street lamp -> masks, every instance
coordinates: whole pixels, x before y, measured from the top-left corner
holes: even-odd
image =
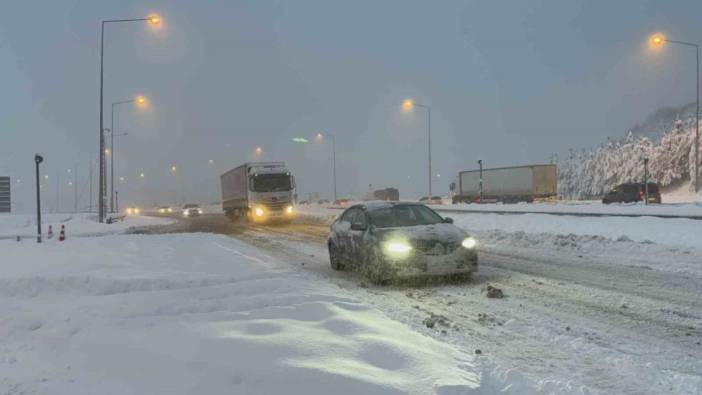
[[[405,99],[402,104],[402,110],[406,112],[413,111],[414,107],[418,107],[426,109],[427,113],[427,122],[428,144],[428,196],[432,196],[432,176],[431,141],[431,110],[430,106],[417,103],[411,99]]]
[[[154,26],[161,24],[161,18],[157,15],[151,15],[145,18],[121,19],[105,20],[101,21],[100,56],[100,76],[99,99],[99,155],[100,161],[99,206],[99,222],[104,222],[105,216],[105,197],[106,193],[105,172],[105,159],[104,154],[105,150],[104,133],[103,129],[104,125],[103,118],[103,98],[104,76],[104,37],[105,25],[109,23],[141,22],[145,21]]]
[[[333,167],[333,184],[334,200],[337,200],[337,179],[336,162],[335,139],[335,134],[326,134],[331,137],[332,141],[332,161]],[[321,142],[324,138],[324,135],[322,133],[318,133],[316,137],[317,141]]]
[[[259,146],[260,147],[256,147],[255,151],[255,155],[259,157],[262,155],[263,151],[261,147]]]
[[[115,134],[115,108],[120,105],[124,104],[135,103],[139,106],[146,106],[146,98],[143,96],[137,96],[135,99],[113,102],[111,108],[111,126],[110,130],[111,138],[110,146],[112,153],[110,160],[111,161],[110,178],[110,212],[115,213],[114,175],[114,137],[127,135],[127,133]]]
[[[694,170],[694,184],[695,192],[698,192],[700,187],[699,176],[699,152],[700,148],[699,141],[699,125],[700,103],[700,83],[699,79],[700,73],[700,67],[699,44],[681,41],[671,40],[667,38],[661,33],[654,33],[649,39],[649,43],[652,48],[660,48],[666,43],[670,43],[682,45],[695,48],[696,52],[696,120],[694,152],[694,159],[695,163]]]

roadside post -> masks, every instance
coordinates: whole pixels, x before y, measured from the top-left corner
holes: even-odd
[[[41,243],[42,241],[41,219],[40,192],[40,177],[39,166],[43,161],[43,157],[38,154],[35,154],[36,181],[36,189],[37,205],[36,203],[37,211],[37,243]]]
[[[479,203],[482,203],[483,199],[483,172],[482,159],[480,159],[479,161],[478,159],[479,169]]]
[[[645,199],[644,204],[648,205],[649,198],[648,177],[648,164],[649,158],[645,156],[643,157],[644,169],[644,183]]]

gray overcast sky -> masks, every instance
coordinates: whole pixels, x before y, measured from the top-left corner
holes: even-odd
[[[313,192],[332,193],[329,145],[295,145],[289,141],[293,136],[311,137],[319,131],[337,136],[340,195],[363,193],[372,186],[397,186],[405,198],[419,196],[426,190],[426,136],[424,113],[405,114],[399,111],[402,99],[409,96],[432,107],[433,146],[436,190],[444,193],[458,170],[472,169],[481,157],[489,167],[548,161],[549,154],[598,144],[608,136],[618,136],[659,106],[682,104],[694,100],[694,50],[670,46],[654,56],[644,47],[648,34],[658,30],[677,40],[702,41],[702,2],[697,0],[655,1],[326,1],[89,1],[3,1],[0,16],[0,172],[22,180],[16,191],[18,200],[31,199],[32,155],[38,151],[46,156],[44,171],[50,176],[48,195],[54,194],[56,172],[61,173],[61,199],[69,208],[72,196],[66,169],[77,164],[81,180],[87,175],[88,161],[97,157],[99,42],[100,19],[140,17],[155,11],[165,19],[164,27],[155,31],[145,24],[110,25],[106,33],[105,124],[109,127],[109,103],[143,93],[151,99],[150,111],[138,111],[122,105],[116,129],[130,134],[117,140],[117,175],[127,177],[120,189],[124,203],[170,202],[183,191],[189,200],[216,200],[219,172],[252,159],[255,146],[264,148],[264,160],[286,160],[296,174],[301,193]],[[170,164],[178,165],[180,180],[169,175]],[[81,198],[87,198],[87,181],[80,182]],[[31,200],[19,205],[24,211],[33,207]],[[146,177],[140,184],[136,176],[143,171]]]

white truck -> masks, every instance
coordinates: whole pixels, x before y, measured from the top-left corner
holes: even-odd
[[[453,203],[490,202],[499,202],[510,203],[552,199],[557,197],[557,168],[555,164],[543,164],[486,169],[482,169],[482,201],[481,197],[481,177],[480,170],[472,170],[459,172],[457,193],[453,197]]]
[[[233,220],[244,218],[257,222],[263,222],[275,220],[291,220],[294,214],[294,201],[295,181],[294,177],[286,166],[284,162],[259,162],[255,163],[245,163],[220,175],[222,198],[222,208],[226,215]]]

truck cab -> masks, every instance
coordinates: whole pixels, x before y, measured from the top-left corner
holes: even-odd
[[[286,219],[291,217],[293,213],[295,181],[292,175],[285,165],[251,165],[248,170],[248,206],[249,210],[248,214],[250,218],[256,221],[262,221],[276,219]]]
[[[246,163],[221,175],[222,197],[222,207],[227,216],[233,219],[246,218],[255,222],[262,222],[278,220],[286,221],[292,219],[294,214],[295,179],[284,162],[258,162],[256,163]]]

